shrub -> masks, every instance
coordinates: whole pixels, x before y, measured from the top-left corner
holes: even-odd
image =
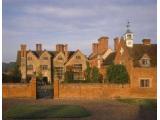
[[[99,71],[97,67],[93,67],[92,70],[92,74],[91,79],[92,77],[92,82],[99,82]]]
[[[127,71],[124,65],[118,64],[116,65],[111,65],[107,68],[107,72],[106,77],[109,83],[111,83],[124,84],[129,83],[129,76]]]

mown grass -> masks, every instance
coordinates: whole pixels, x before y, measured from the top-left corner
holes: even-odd
[[[149,109],[156,110],[157,108],[157,100],[155,99],[116,99],[120,102],[121,102],[129,104],[133,104],[138,105],[147,109]]]
[[[84,108],[80,106],[76,105],[56,105],[52,106],[36,105],[19,105],[10,109],[6,112],[4,114],[4,118],[22,119],[28,119],[32,118],[35,119],[42,118],[40,119],[49,118],[75,118],[86,117],[90,115],[90,112],[88,111]]]

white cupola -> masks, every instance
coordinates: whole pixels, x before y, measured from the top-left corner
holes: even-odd
[[[129,27],[130,29],[130,22],[128,22],[126,26],[127,28],[127,30],[125,34],[124,35],[124,39],[126,43],[126,46],[129,47],[133,47],[133,34],[130,30]]]

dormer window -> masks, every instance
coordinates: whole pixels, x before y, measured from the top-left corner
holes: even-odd
[[[149,64],[149,60],[147,59],[142,59],[142,64],[145,65]]]
[[[141,67],[150,67],[150,59],[148,55],[147,54],[143,54],[145,55],[141,58],[140,63]]]

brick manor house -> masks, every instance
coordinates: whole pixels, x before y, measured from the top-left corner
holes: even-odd
[[[97,66],[100,72],[103,76],[104,80],[106,72],[106,67],[111,64],[121,64],[125,65],[130,77],[130,85],[135,88],[139,87],[146,88],[154,88],[153,91],[156,92],[157,74],[157,44],[152,44],[150,39],[143,39],[141,44],[134,44],[134,38],[133,33],[130,31],[128,23],[126,33],[121,37],[116,37],[114,40],[114,50],[108,48],[108,44],[109,38],[105,36],[98,39],[98,43],[92,43],[92,52],[88,58],[79,50],[73,51],[69,51],[67,44],[56,44],[56,50],[51,51],[43,50],[41,44],[36,44],[36,50],[27,50],[27,46],[24,44],[21,45],[21,50],[17,54],[18,62],[20,66],[21,75],[23,80],[27,79],[27,77],[31,77],[35,74],[41,73],[43,77],[44,77],[51,83],[55,79],[62,81],[64,80],[64,73],[68,70],[72,70],[74,73],[74,80],[85,80],[85,75],[84,71],[85,71],[87,67],[86,63],[89,62],[91,67]]]

